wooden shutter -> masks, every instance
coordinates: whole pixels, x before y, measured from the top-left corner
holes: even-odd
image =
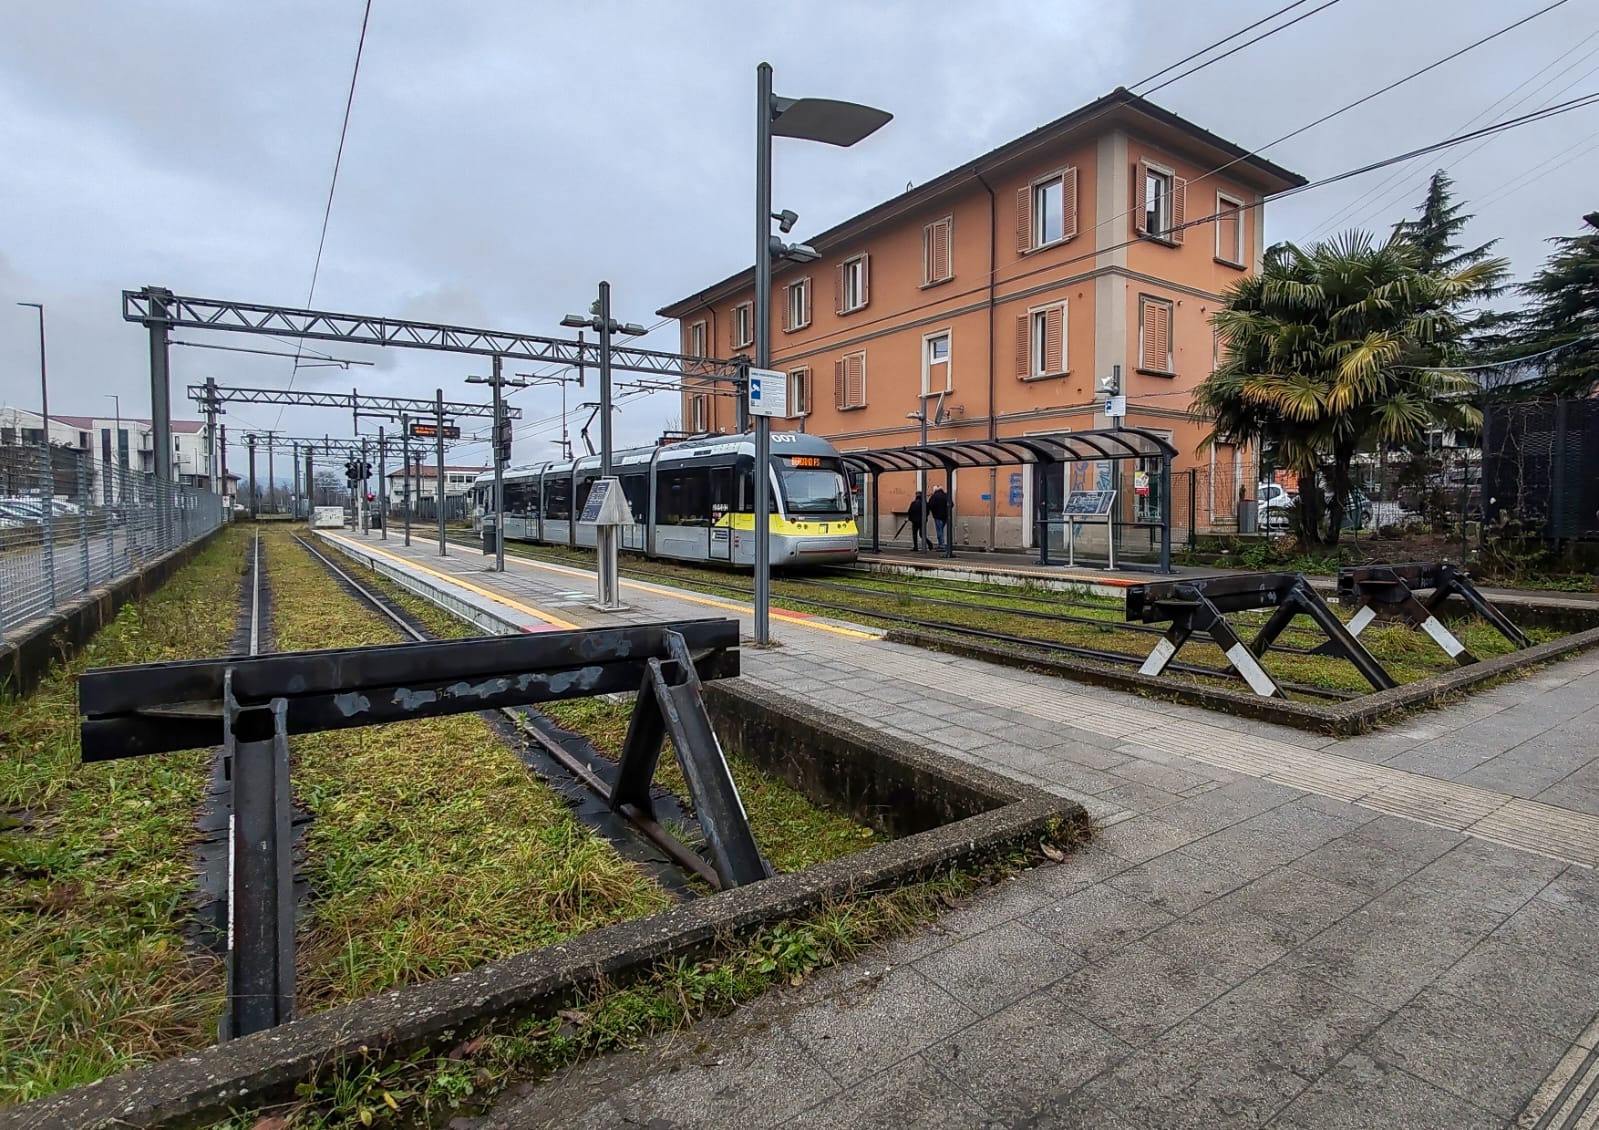
[[[1152,299],[1142,299],[1140,306],[1140,368],[1150,371],[1163,373],[1171,371],[1171,338],[1170,322],[1171,308],[1167,303]]]
[[[842,316],[845,312],[845,264],[841,262],[835,267],[835,313]]]
[[[836,360],[834,374],[835,408],[841,411],[847,407],[846,394],[847,390],[846,373],[846,364],[844,359]]]
[[[847,406],[853,408],[864,407],[866,403],[865,390],[865,352],[858,352],[846,356],[845,390]]]
[[[932,222],[924,228],[924,285],[944,281],[951,277],[950,252],[951,220],[947,218]]]
[[[1159,369],[1163,372],[1169,372],[1173,369],[1170,319],[1171,319],[1172,308],[1168,303],[1156,303],[1157,313],[1157,346],[1159,353]]]
[[[1064,307],[1056,306],[1046,310],[1045,315],[1044,368],[1046,373],[1058,373],[1064,371]]]
[[[1186,221],[1186,179],[1173,176],[1171,180],[1171,228],[1166,234],[1171,241],[1179,244],[1183,242],[1185,233],[1183,226]]]
[[[1016,318],[1016,377],[1025,379],[1031,375],[1030,325],[1032,316],[1024,314]]]
[[[1032,210],[1033,188],[1030,184],[1017,191],[1015,228],[1016,232],[1018,253],[1025,253],[1033,248],[1033,223]]]
[[[1074,166],[1064,170],[1062,174],[1062,231],[1064,240],[1070,240],[1078,234],[1078,198],[1077,193],[1078,171]]]
[[[868,253],[860,255],[860,276],[861,280],[860,291],[860,307],[865,307],[869,301],[869,279],[870,257]]]
[[[789,332],[796,328],[793,316],[792,292],[795,284],[789,284],[782,287],[781,291],[784,314],[784,329]]]
[[[1146,191],[1148,174],[1148,164],[1141,160],[1134,165],[1133,204],[1134,228],[1140,234],[1148,234],[1146,221],[1147,211]]]

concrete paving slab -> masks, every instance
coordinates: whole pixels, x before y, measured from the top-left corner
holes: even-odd
[[[1080,954],[1041,936],[1022,921],[1009,921],[945,947],[914,962],[916,969],[953,998],[980,1015],[988,1015],[1061,979],[1084,963]]]
[[[1570,1041],[1549,1036],[1498,1011],[1481,1008],[1461,998],[1427,989],[1389,1020],[1366,1043],[1362,1049],[1377,1058],[1393,1064],[1463,1100],[1506,1119],[1514,1118],[1537,1088],[1540,1081],[1567,1051]]]
[[[1469,1104],[1395,1066],[1358,1052],[1352,1053],[1300,1095],[1267,1124],[1273,1130],[1385,1130],[1402,1127],[1406,1130],[1502,1130],[1505,1120]]]
[[[1165,952],[1143,941],[1124,947],[1066,977],[1053,987],[1052,994],[1065,1005],[1131,1045],[1144,1045],[1227,992],[1227,983],[1207,975],[1204,961],[1187,954],[1179,955]]]
[[[825,1130],[861,1130],[891,1126],[913,1126],[936,1130],[1006,1130],[1002,1123],[919,1055],[873,1077],[868,1085],[851,1088],[781,1124],[789,1127]]]
[[[1134,896],[1102,884],[1070,896],[1025,916],[1021,921],[1055,943],[1072,950],[1088,961],[1098,960],[1175,920],[1174,916]]]
[[[1219,898],[1213,905],[1218,908],[1241,909],[1291,931],[1302,941],[1311,937],[1344,918],[1370,900],[1369,894],[1310,874],[1287,869],[1281,869],[1261,877]]]
[[[1135,1048],[1061,1003],[1055,995],[1041,994],[1029,997],[927,1048],[921,1056],[978,1101],[984,1109],[1016,1126],[1040,1115],[1051,1102],[1069,1094],[1083,1083],[1132,1055]]]
[[[1176,850],[1121,871],[1107,881],[1110,887],[1146,900],[1156,907],[1176,915],[1186,915],[1213,900],[1246,884],[1249,877]]]
[[[1290,865],[1296,870],[1348,886],[1375,897],[1407,878],[1464,841],[1465,836],[1446,830],[1411,824],[1396,817],[1384,817],[1305,854]],[[1411,828],[1423,828],[1420,834],[1412,834]]]
[[[1194,1014],[1194,1020],[1227,1041],[1244,1039],[1258,1050],[1306,1079],[1320,1077],[1391,1016],[1391,1012],[1312,977],[1281,968],[1270,968],[1247,980]]]
[[[1153,933],[1144,940],[1146,944],[1203,969],[1212,977],[1230,986],[1251,977],[1289,952],[1300,940],[1295,931],[1238,908],[1211,904],[1192,913],[1180,921]]]
[[[1477,946],[1435,982],[1433,988],[1492,1011],[1527,1023],[1556,1038],[1568,1038],[1588,1024],[1599,1011],[1599,981],[1578,968],[1539,951],[1501,942],[1492,937]]]

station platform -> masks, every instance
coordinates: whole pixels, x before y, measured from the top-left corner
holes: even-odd
[[[1223,574],[1226,570],[1176,566],[1165,575],[1150,567],[1108,569],[1088,564],[1065,564],[1065,559],[1052,556],[1050,565],[1039,564],[1037,552],[986,551],[956,548],[951,556],[938,549],[923,552],[901,547],[886,547],[878,551],[862,551],[857,561],[872,569],[983,583],[1009,583],[1092,591],[1099,595],[1118,595],[1129,586],[1162,579]]]
[[[982,765],[1080,802],[1096,820],[1113,823],[1150,813],[1148,785],[1175,777],[1185,788],[1158,790],[1152,799],[1163,802],[1254,777],[1407,817],[1422,814],[1429,821],[1587,865],[1599,864],[1599,797],[1592,816],[1539,809],[1535,796],[1468,788],[1337,751],[1380,746],[1388,734],[1341,740],[888,642],[882,630],[772,605],[770,648],[753,647],[753,609],[743,601],[623,577],[624,611],[599,612],[595,574],[587,569],[508,555],[503,575],[481,551],[454,544],[440,557],[436,544],[415,539],[411,548],[374,534],[319,532],[324,541],[422,592],[466,605],[507,631],[544,631],[724,615],[739,619],[747,642],[742,661],[745,678],[954,758]],[[1476,696],[1467,704],[1410,722],[1395,733],[1431,739],[1503,709],[1525,682]],[[1575,660],[1599,670],[1599,657]]]
[[[922,930],[714,1020],[621,1055],[601,1057],[494,1102],[484,1125],[519,1130],[552,1125],[813,1126],[1254,1126],[1577,1127],[1599,1104],[1599,783],[1599,654],[1580,655],[1371,736],[1335,740],[891,643],[871,628],[773,609],[774,647],[742,650],[742,678],[949,757],[973,762],[1083,803],[1100,825],[1094,843],[1065,861],[1020,873]],[[741,602],[624,578],[625,612],[597,612],[591,571],[510,557],[502,575],[474,550],[322,532],[326,545],[512,632],[727,614],[751,630],[750,609]]]

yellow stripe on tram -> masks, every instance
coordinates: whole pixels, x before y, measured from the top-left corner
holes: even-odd
[[[398,565],[415,570],[516,610],[557,628],[568,629],[578,629],[579,625],[503,595],[470,583],[458,577],[431,569],[412,560],[400,557],[363,544],[348,541],[337,535],[323,533],[326,537],[350,546],[356,550],[384,558]]]

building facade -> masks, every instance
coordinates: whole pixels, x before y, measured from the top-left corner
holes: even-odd
[[[1209,324],[1228,287],[1261,264],[1264,198],[1305,180],[1122,89],[809,239],[822,258],[813,264],[774,264],[771,367],[788,373],[794,419],[773,424],[824,435],[843,451],[915,444],[927,440],[983,439],[1111,427],[1099,381],[1119,366],[1128,406],[1125,424],[1159,432],[1179,447],[1179,467],[1224,467],[1210,482],[1245,483],[1247,454],[1233,444],[1198,450],[1207,428],[1187,415],[1194,387],[1217,366],[1223,347]],[[658,311],[680,321],[683,353],[726,359],[753,351],[753,270],[746,270]],[[965,473],[980,480],[960,484],[957,541],[972,545],[1029,545],[1033,477],[1004,468]],[[727,433],[738,428],[738,403],[728,389],[687,379],[682,392],[684,430]],[[1236,485],[1198,503],[1221,527],[1236,513]],[[883,481],[884,513],[902,511],[917,483]],[[1156,505],[1143,495],[1128,507]]]
[[[463,497],[469,493],[478,476],[492,469],[491,467],[445,465],[444,495],[447,499]],[[438,497],[438,479],[436,466],[432,463],[412,464],[409,487],[411,497],[418,501],[425,499],[432,500]],[[388,471],[388,500],[390,506],[402,506],[405,496],[404,468]]]
[[[86,454],[94,468],[109,466],[148,474],[154,471],[154,432],[151,420],[129,417],[94,417],[52,414],[49,421],[50,445]],[[204,421],[174,419],[171,424],[173,446],[172,469],[175,482],[202,490],[212,489],[213,474]],[[36,411],[10,406],[0,407],[0,447],[22,444],[38,445],[42,437],[41,415]]]

